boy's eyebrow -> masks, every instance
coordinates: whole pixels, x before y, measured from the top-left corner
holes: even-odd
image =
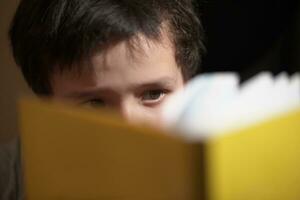
[[[164,87],[170,88],[171,87],[176,84],[176,79],[175,79],[171,77],[163,77],[156,79],[152,80],[148,80],[130,85],[130,88],[133,90],[140,90],[149,88]],[[115,94],[117,93],[114,89],[110,88],[100,87],[101,88],[90,89],[92,90],[80,91],[76,91],[70,92],[70,93],[65,95],[65,97],[70,98],[84,98],[94,96],[98,93],[105,94],[103,93],[111,94],[111,93]]]
[[[171,77],[163,77],[152,80],[146,80],[146,81],[135,84],[132,85],[132,88],[135,89],[139,89],[155,87],[171,87],[176,83],[176,79],[175,79]]]

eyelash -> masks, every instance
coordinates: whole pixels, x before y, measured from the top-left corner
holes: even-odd
[[[82,103],[82,105],[94,108],[98,107],[102,107],[106,104],[105,103],[102,99],[92,99],[88,100]]]
[[[139,97],[141,102],[146,105],[151,106],[156,104],[160,102],[165,96],[165,95],[169,93],[170,91],[166,89],[154,89],[150,90],[147,90],[142,92]],[[99,98],[94,98],[96,99],[90,99],[81,103],[81,105],[94,108],[101,107],[105,106],[105,101]]]
[[[152,90],[149,90],[142,93],[140,98],[143,103],[146,104],[150,104],[148,105],[158,103],[161,99],[165,97],[165,95],[169,92],[168,90],[160,89],[156,89]]]

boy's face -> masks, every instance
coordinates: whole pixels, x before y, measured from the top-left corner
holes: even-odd
[[[94,55],[91,59],[90,66],[82,66],[82,68],[89,69],[78,75],[77,71],[67,71],[54,73],[52,79],[53,99],[66,101],[80,105],[95,107],[101,106],[110,107],[118,111],[124,118],[130,122],[148,122],[155,123],[159,122],[161,109],[164,102],[173,93],[183,87],[184,83],[183,77],[180,69],[177,65],[175,59],[174,49],[165,33],[160,41],[156,42],[140,37],[139,44],[136,49],[130,51],[126,42],[121,42],[111,47],[104,52]]]

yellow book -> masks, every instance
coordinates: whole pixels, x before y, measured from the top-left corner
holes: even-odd
[[[278,200],[300,200],[300,109],[291,112],[231,133],[221,134],[199,142],[190,142],[181,137],[164,133],[147,127],[132,127],[111,114],[104,111],[90,111],[63,105],[43,102],[32,99],[23,99],[20,104],[20,118],[21,148],[24,170],[25,195],[27,200],[141,200]]]

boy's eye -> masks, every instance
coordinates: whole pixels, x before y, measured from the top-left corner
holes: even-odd
[[[90,99],[92,100],[88,100],[82,103],[83,106],[91,107],[94,108],[101,107],[105,106],[105,104],[103,100],[101,99]]]
[[[143,93],[142,92],[141,100],[145,103],[155,103],[159,101],[165,96],[166,92],[166,91],[159,89],[155,90],[150,90]]]

